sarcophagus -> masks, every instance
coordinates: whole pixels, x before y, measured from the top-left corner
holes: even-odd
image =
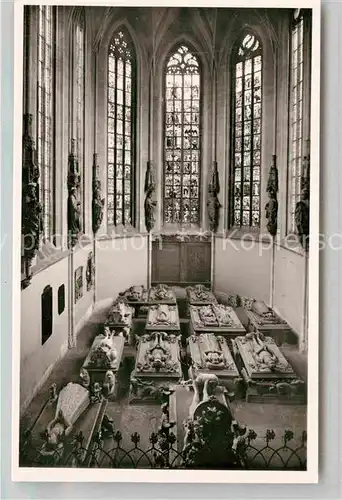
[[[235,338],[232,342],[234,353],[239,357],[239,361],[241,368],[241,373],[245,380],[247,387],[246,396],[246,400],[252,402],[269,402],[304,403],[306,400],[306,390],[304,382],[297,376],[292,367],[281,352],[275,342],[273,338],[264,336],[261,332],[254,332]]]
[[[287,342],[291,343],[291,338],[294,334],[291,328],[285,320],[284,320],[262,301],[258,301],[254,299],[241,298],[241,301],[249,321],[248,327],[250,331],[258,331],[262,333],[273,337],[278,345]]]
[[[186,292],[189,305],[201,306],[211,304],[216,304],[217,300],[213,292],[208,288],[201,284],[193,286],[186,287]]]
[[[138,352],[137,354],[135,368],[131,375],[130,402],[142,401],[149,402],[160,402],[163,392],[168,391],[171,386],[178,383],[182,379],[182,374],[180,358],[180,336],[172,333],[154,331],[144,335],[139,339]]]
[[[226,341],[224,337],[215,335],[210,333],[204,333],[190,336],[188,340],[192,362],[190,373],[193,380],[199,375],[205,373],[211,373],[217,376],[221,384],[225,386],[229,391],[241,396],[242,385],[242,381]]]
[[[148,313],[145,310],[148,303],[148,289],[141,285],[130,286],[126,291],[119,293],[120,297],[126,302],[126,304],[133,308],[135,312],[135,316],[142,315]]]
[[[97,336],[94,341],[86,359],[81,368],[80,376],[82,385],[87,388],[93,387],[96,383],[102,386],[104,395],[115,396],[116,375],[119,369],[121,362],[125,340],[123,336],[115,336],[112,334],[108,336],[102,335]]]
[[[216,333],[225,337],[226,338],[233,338],[241,333],[245,333],[245,329],[238,317],[234,309],[230,306],[219,304],[211,304],[204,306],[190,306],[190,314],[191,322],[190,326],[191,332],[195,334],[207,332],[210,333]]]
[[[120,299],[116,301],[111,308],[106,321],[104,324],[104,334],[107,336],[112,335],[111,334],[123,336],[128,344],[132,342],[131,336],[131,332],[133,320],[134,309],[127,304],[121,297]]]
[[[161,304],[176,305],[176,297],[174,292],[172,288],[163,284],[159,284],[154,287],[151,287],[149,291],[149,305],[157,304]]]
[[[179,320],[178,309],[176,305],[157,304],[149,307],[149,308],[145,330],[148,331],[153,331],[180,332],[180,324]]]

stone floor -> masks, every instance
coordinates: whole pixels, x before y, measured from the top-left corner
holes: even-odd
[[[21,429],[29,429],[35,422],[49,396],[49,390],[52,383],[56,383],[58,391],[69,382],[79,382],[79,374],[82,364],[88,353],[94,338],[99,332],[99,326],[105,319],[108,309],[98,309],[93,314],[78,336],[77,347],[68,351],[65,357],[53,370],[51,374],[39,392],[33,399],[21,421]],[[118,402],[109,402],[107,409],[108,416],[112,418],[116,429],[120,429],[123,435],[122,447],[130,447],[130,437],[133,432],[138,432],[141,436],[141,447],[147,447],[149,443],[149,435],[159,427],[161,411],[158,405],[128,405],[129,373],[134,367],[134,348],[124,348],[124,361],[127,365],[123,375],[119,381]],[[240,423],[248,426],[256,431],[260,439],[265,435],[267,429],[274,429],[277,436],[281,437],[285,430],[291,429],[298,438],[306,427],[306,405],[259,404],[234,401],[231,406],[236,420]],[[306,382],[307,376],[307,361],[305,356],[299,352],[294,345],[283,345],[282,350],[298,375]],[[180,422],[187,417],[188,400],[192,399],[192,394],[188,392],[183,404],[177,409],[177,418]],[[36,427],[44,431],[46,417],[41,416],[36,423]],[[182,329],[187,327],[187,319],[182,319]]]

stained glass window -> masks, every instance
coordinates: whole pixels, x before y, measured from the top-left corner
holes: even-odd
[[[232,143],[232,162],[233,196],[232,225],[239,226],[256,227],[260,225],[260,193],[261,161],[262,115],[262,49],[260,41],[251,33],[245,35],[235,51],[233,78]]]
[[[115,34],[110,43],[108,59],[108,93],[107,112],[108,116],[107,139],[107,222],[109,226],[126,225],[134,225],[134,202],[133,198],[134,194],[135,148],[135,108],[136,80],[135,58],[133,45],[126,31],[120,29]]]
[[[84,137],[85,119],[84,115],[85,109],[85,28],[83,11],[80,11],[76,24],[75,23],[74,40],[74,116],[76,145],[76,155],[77,155],[80,172],[81,183],[80,187],[81,191],[81,199],[83,198],[83,194],[84,164]]]
[[[164,151],[164,221],[168,223],[199,224],[200,169],[201,137],[201,110],[200,101],[201,95],[200,68],[198,59],[187,46],[182,45],[172,54],[167,63],[165,78]]]
[[[291,64],[290,125],[290,158],[288,200],[288,232],[295,232],[295,207],[300,198],[303,149],[303,67],[304,63],[303,58],[303,46],[304,42],[303,23],[303,18],[302,16],[292,24],[292,55]]]
[[[54,35],[54,8],[50,6],[39,6],[38,51],[38,74],[37,97],[37,148],[38,164],[40,171],[40,177],[41,199],[43,210],[42,216],[43,220],[43,237],[48,238],[52,236],[53,224],[53,124],[53,112],[54,90],[53,86],[54,68],[54,49],[53,45]]]

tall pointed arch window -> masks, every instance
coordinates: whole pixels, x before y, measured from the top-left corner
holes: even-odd
[[[40,193],[43,212],[42,210],[43,229],[42,233],[44,239],[52,237],[54,218],[53,187],[54,153],[54,105],[55,95],[54,86],[55,64],[55,49],[54,45],[55,35],[55,11],[53,6],[40,6],[38,10],[38,67],[37,90],[37,156],[40,175]]]
[[[288,233],[296,232],[295,215],[296,205],[301,196],[301,179],[303,172],[303,157],[308,154],[307,141],[309,136],[310,122],[309,118],[310,112],[310,21],[307,10],[301,9],[296,9],[293,17],[291,29],[291,44],[290,77],[289,138],[289,163],[288,186],[288,206],[287,229]]]
[[[165,80],[164,145],[164,222],[182,224],[198,224],[200,212],[199,206],[200,194],[200,164],[201,142],[201,78],[199,61],[193,52],[186,45],[181,45],[169,58],[166,65]]]
[[[78,160],[80,179],[81,179],[80,188],[80,199],[84,199],[84,159],[85,137],[85,22],[83,9],[77,10],[74,27],[72,51],[73,75],[73,121],[73,131],[72,136],[76,141],[76,155]],[[81,206],[84,207],[84,202]]]
[[[108,91],[107,112],[108,116],[107,125],[107,226],[134,225],[134,197],[136,114],[136,62],[133,44],[126,30],[120,28],[114,35],[110,43],[108,57]]]
[[[262,48],[259,40],[254,34],[248,33],[243,36],[234,53],[233,60],[233,82],[232,86],[233,92],[232,121],[232,199],[233,203],[232,218],[232,226],[258,227],[260,223],[260,193],[262,121],[262,74],[263,70],[262,59]]]

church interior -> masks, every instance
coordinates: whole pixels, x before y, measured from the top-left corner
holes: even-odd
[[[25,6],[23,17],[23,108],[20,399],[20,464],[26,466],[299,469],[306,468],[308,312],[311,37],[311,10],[289,9],[63,6]]]

